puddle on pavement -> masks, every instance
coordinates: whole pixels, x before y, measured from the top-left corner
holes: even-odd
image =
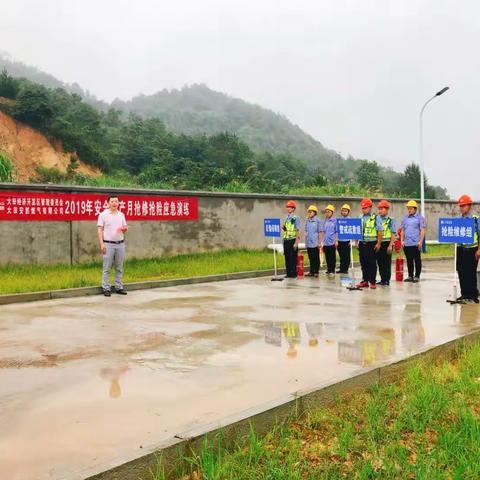
[[[420,288],[393,285],[389,291],[349,292],[330,280],[298,280],[294,286],[262,279],[163,289],[131,293],[126,304],[123,298],[106,305],[103,299],[77,299],[23,305],[0,312],[2,339],[0,346],[0,462],[4,479],[19,480],[68,478],[114,459],[127,461],[147,452],[149,447],[184,430],[315,385],[337,381],[378,364],[396,359],[478,329],[480,320],[478,306],[447,306],[449,269],[430,270]]]

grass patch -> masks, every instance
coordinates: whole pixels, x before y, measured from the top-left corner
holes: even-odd
[[[330,405],[313,409],[301,418],[290,422],[282,428],[278,427],[259,439],[252,430],[243,443],[228,451],[216,441],[206,441],[200,455],[179,461],[176,478],[191,480],[311,479],[426,479],[480,479],[480,344],[468,347],[459,347],[456,360],[437,364],[423,364],[413,367],[402,380],[393,384],[378,385],[366,392],[343,396]],[[152,477],[156,480],[164,480],[163,474]]]
[[[273,268],[272,253],[265,250],[226,250],[216,252],[181,255],[148,259],[134,259],[126,260],[124,267],[124,282],[134,282],[152,280],[162,280],[246,271],[268,269]],[[48,265],[44,266],[32,265],[26,266],[9,265],[0,267],[0,294],[6,294],[41,291],[100,285],[101,281],[101,261],[78,265]]]
[[[124,282],[135,282],[153,280],[162,280],[246,271],[269,269],[273,268],[272,252],[267,250],[258,250],[239,249],[147,259],[127,259],[124,266]],[[71,265],[12,265],[0,266],[0,294],[7,294],[53,290],[100,285],[101,261],[84,264],[69,266]],[[453,248],[449,245],[434,245],[429,248],[427,256],[440,256],[453,255]],[[284,266],[282,256],[278,256],[280,269]],[[358,260],[358,253],[354,250],[354,258]],[[306,264],[309,259],[305,253]]]

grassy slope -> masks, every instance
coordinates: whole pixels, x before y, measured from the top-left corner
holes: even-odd
[[[124,270],[125,274],[124,278],[125,282],[132,282],[190,277],[244,271],[260,270],[273,268],[272,253],[266,250],[226,250],[224,251],[139,260],[134,259],[126,261]],[[14,265],[0,266],[0,294],[8,294],[100,285],[101,262],[94,262],[89,264],[73,265],[58,265],[44,266],[32,265],[18,266]],[[447,245],[437,245],[429,248],[428,256],[452,255],[452,248]],[[283,259],[280,258],[279,266],[283,268]]]
[[[411,369],[404,380],[393,384],[379,385],[362,394],[356,393],[339,398],[329,406],[315,408],[302,418],[273,430],[263,438],[258,438],[252,431],[246,447],[238,447],[232,452],[224,452],[217,442],[215,451],[210,444],[204,444],[203,451],[199,457],[186,459],[178,469],[178,478],[193,480],[309,479],[313,480],[358,479],[424,479],[480,479],[480,344],[465,349],[460,347],[456,361],[417,366]],[[155,480],[163,480],[162,470],[160,466]]]

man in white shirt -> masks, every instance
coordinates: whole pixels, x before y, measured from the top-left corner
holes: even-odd
[[[115,263],[115,292],[122,295],[128,294],[123,287],[123,264],[125,256],[125,251],[124,234],[128,229],[124,214],[118,210],[119,206],[119,198],[112,194],[107,200],[109,208],[100,213],[97,224],[97,230],[100,247],[103,257],[103,265],[102,288],[104,296],[111,297],[110,276],[110,270]]]

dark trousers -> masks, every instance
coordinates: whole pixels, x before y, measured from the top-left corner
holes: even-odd
[[[333,246],[324,246],[323,249],[327,266],[327,272],[331,273],[335,273],[336,259],[336,249],[335,245],[331,245]]]
[[[313,274],[319,274],[320,264],[319,248],[317,247],[310,247],[312,248],[307,248],[308,258],[309,256],[310,269],[310,273]]]
[[[386,242],[382,242],[380,250],[377,253],[377,263],[380,276],[382,282],[390,282],[391,278],[391,273],[392,253],[389,254],[387,250],[391,242],[384,241]]]
[[[338,251],[340,259],[340,271],[343,273],[347,273],[349,269],[351,261],[351,250],[350,241],[338,241]]]
[[[298,248],[294,248],[295,238],[290,240],[284,240],[283,242],[286,270],[287,277],[293,278],[297,277],[297,272],[296,268],[297,264]]]
[[[359,244],[359,254],[362,272],[362,280],[371,283],[376,283],[377,265],[376,260],[376,256],[374,248],[376,244],[376,241],[369,242],[365,242],[361,241]]]
[[[461,292],[461,296],[467,299],[474,299],[478,298],[477,275],[476,270],[477,272],[478,261],[475,255],[477,247],[469,248],[458,246],[457,249],[457,258],[456,267],[459,279]]]
[[[419,278],[421,273],[422,268],[421,253],[418,246],[404,246],[404,251],[406,258],[407,262],[408,276],[413,277]]]

